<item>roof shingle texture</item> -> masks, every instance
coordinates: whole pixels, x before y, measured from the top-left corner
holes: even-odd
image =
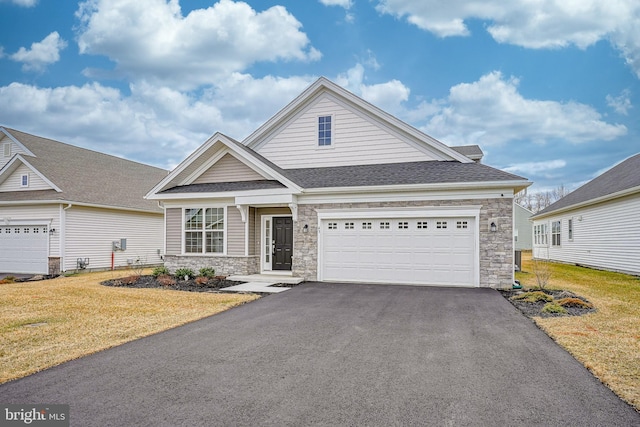
[[[631,157],[580,187],[571,193],[557,201],[535,215],[538,216],[603,197],[615,193],[636,187],[640,187],[640,153]]]
[[[29,134],[12,129],[3,128],[32,152],[36,157],[23,155],[24,159],[28,162],[61,190],[61,194],[52,190],[42,191],[25,191],[0,193],[0,201],[29,200],[57,200],[122,208],[160,212],[157,202],[144,199],[145,194],[167,175],[168,171],[150,166]]]

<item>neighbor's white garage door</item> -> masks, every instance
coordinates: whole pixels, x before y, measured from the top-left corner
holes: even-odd
[[[429,217],[425,218],[328,219],[321,220],[322,229],[319,237],[321,242],[320,278],[325,281],[347,281],[429,285],[462,286],[476,286],[476,221],[474,217],[454,218],[446,218]]]
[[[40,274],[48,274],[48,231],[47,226],[39,225],[19,226],[0,226],[0,272],[15,273]]]

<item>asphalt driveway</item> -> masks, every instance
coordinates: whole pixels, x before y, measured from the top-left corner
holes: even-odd
[[[72,426],[132,425],[177,426],[254,425],[546,425],[621,426],[640,425],[640,415],[618,398],[495,291],[486,289],[467,289],[307,283],[215,316],[44,371],[26,378],[0,386],[0,403],[70,403]]]

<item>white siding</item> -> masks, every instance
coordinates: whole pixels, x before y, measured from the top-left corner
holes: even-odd
[[[444,160],[433,156],[428,156],[380,125],[343,106],[328,96],[324,96],[304,110],[257,150],[260,154],[285,169],[311,167],[320,167],[433,160]],[[318,147],[318,116],[333,115],[333,138],[331,147]]]
[[[165,253],[171,255],[179,255],[182,251],[182,222],[183,224],[182,208],[168,208],[166,211],[166,244]]]
[[[261,180],[265,178],[238,160],[230,154],[226,154],[211,167],[196,179],[192,184],[208,183],[229,182],[246,181]]]
[[[0,184],[0,192],[19,191],[44,190],[53,188],[48,184],[39,176],[22,163],[5,181]],[[29,183],[28,187],[21,187],[21,177],[26,174],[29,176]]]
[[[227,209],[226,227],[227,237],[227,255],[238,256],[245,256],[245,223],[242,222],[240,211],[234,206],[228,206]]]
[[[534,226],[543,223],[548,223],[549,234],[552,221],[561,221],[561,246],[552,246],[550,233],[548,246],[534,245],[534,256],[539,258],[589,266],[616,271],[626,272],[640,275],[640,202],[640,195],[636,195],[610,202],[572,211],[534,221]],[[568,239],[568,219],[573,219],[573,240]]]
[[[89,269],[107,269],[111,267],[112,242],[123,238],[127,239],[127,247],[125,251],[115,251],[115,268],[127,267],[127,260],[140,258],[143,264],[157,264],[162,262],[157,251],[163,248],[163,215],[73,206],[66,211],[66,253],[63,270],[67,271],[76,269],[77,258],[90,258]]]
[[[60,219],[60,205],[55,205],[39,205],[19,207],[0,207],[0,224],[4,224],[9,225],[17,223],[21,221],[27,221],[31,223],[43,225],[50,224],[50,228],[55,229],[55,232],[51,232],[49,236],[49,257],[57,257],[61,256],[60,251],[60,232],[61,228]]]

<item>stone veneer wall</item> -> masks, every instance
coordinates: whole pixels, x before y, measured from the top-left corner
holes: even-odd
[[[235,274],[240,275],[254,274],[259,273],[259,256],[194,256],[172,255],[165,255],[164,265],[172,272],[179,268],[191,268],[196,274],[202,267],[210,267],[215,269],[216,275],[222,275],[226,276]]]
[[[513,280],[513,198],[494,198],[486,199],[398,202],[342,203],[298,206],[298,220],[294,225],[294,241],[293,274],[311,281],[317,280],[317,244],[318,237],[317,230],[318,224],[317,209],[344,209],[414,207],[458,206],[481,205],[479,221],[480,255],[480,287],[511,288]],[[492,220],[497,224],[497,232],[489,232],[489,225]],[[308,224],[309,229],[307,233],[302,232],[304,224]]]

